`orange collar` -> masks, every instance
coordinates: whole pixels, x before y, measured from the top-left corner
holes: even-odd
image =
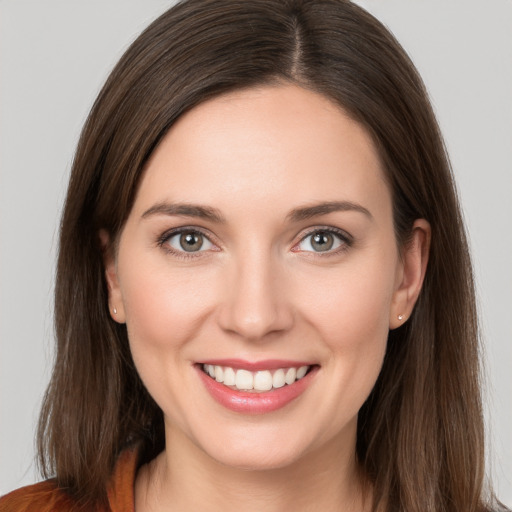
[[[112,477],[109,483],[107,491],[108,499],[111,512],[135,512],[134,505],[134,487],[137,469],[138,469],[138,451],[137,447],[133,447],[122,452],[117,460]]]

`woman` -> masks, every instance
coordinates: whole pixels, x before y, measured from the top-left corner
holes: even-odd
[[[42,466],[57,479],[15,492],[0,501],[0,510],[70,510],[74,508],[110,510],[180,510],[245,508],[255,510],[491,510],[483,488],[483,432],[479,391],[477,330],[471,272],[464,233],[446,154],[420,78],[395,40],[378,22],[352,3],[336,1],[191,1],[180,3],[153,23],[125,54],[103,88],[84,129],[75,160],[62,223],[56,291],[57,361],[41,416],[39,440]]]

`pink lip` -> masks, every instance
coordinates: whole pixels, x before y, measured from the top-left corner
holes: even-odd
[[[314,364],[310,362],[306,362],[287,360],[282,360],[272,359],[255,362],[251,362],[240,359],[215,359],[202,361],[199,364],[208,364],[216,366],[225,366],[238,369],[244,369],[253,372],[253,371],[268,370],[283,368],[289,368],[291,367],[298,368],[302,366],[311,366]]]
[[[282,387],[268,392],[254,393],[234,390],[220,383],[213,379],[203,371],[199,365],[196,366],[199,376],[211,396],[221,405],[235,412],[247,414],[263,414],[275,411],[285,406],[300,396],[307,388],[313,380],[319,368],[318,366],[314,366],[306,376],[290,385],[286,385]],[[233,366],[224,362],[223,364],[215,363],[221,366]],[[285,365],[277,366],[277,368],[289,367]],[[235,368],[243,368],[236,364]],[[262,368],[258,362],[258,369]],[[207,364],[214,364],[209,361]],[[296,363],[290,366],[295,367]],[[280,365],[284,362],[280,360]],[[275,365],[270,368],[276,368]]]

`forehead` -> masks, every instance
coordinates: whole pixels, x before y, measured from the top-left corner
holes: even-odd
[[[322,95],[293,85],[281,85],[242,90],[215,98],[199,105],[181,117],[170,130],[152,156],[144,173],[135,207],[145,208],[152,201],[188,201],[210,203],[221,200],[229,204],[238,199],[246,206],[255,203],[263,208],[269,204],[283,203],[283,207],[296,203],[331,200],[352,200],[376,202],[389,199],[389,193],[378,154],[371,138],[363,126],[352,119],[339,107]]]

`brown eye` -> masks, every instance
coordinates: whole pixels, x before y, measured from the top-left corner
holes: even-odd
[[[311,236],[311,245],[314,250],[319,252],[328,251],[333,247],[334,243],[334,237],[331,233],[323,232],[318,232]]]
[[[335,250],[344,246],[349,246],[350,244],[349,240],[343,235],[333,231],[319,229],[310,233],[301,240],[297,247],[299,251],[321,253],[334,252]]]
[[[176,252],[186,252],[190,253],[197,252],[202,252],[210,249],[214,246],[203,234],[197,231],[193,231],[189,230],[176,233],[168,238],[166,243],[168,243]]]
[[[203,244],[203,237],[201,234],[192,232],[193,233],[182,233],[179,240],[181,248],[188,252],[194,252],[200,250]]]

